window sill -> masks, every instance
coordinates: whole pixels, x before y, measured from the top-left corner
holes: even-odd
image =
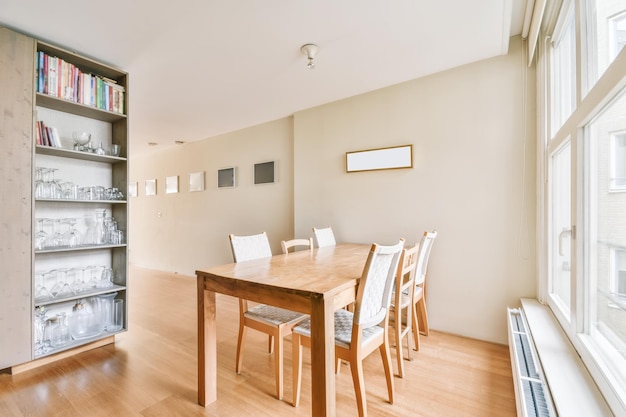
[[[536,299],[522,299],[521,301],[527,321],[555,407],[560,416],[614,416],[573,346],[548,307],[540,304]]]

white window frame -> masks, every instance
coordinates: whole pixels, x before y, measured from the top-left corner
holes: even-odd
[[[584,264],[585,258],[584,237],[589,231],[580,230],[572,243],[572,309],[567,319],[553,304],[549,293],[550,249],[550,216],[549,197],[550,185],[548,181],[550,157],[568,138],[572,138],[572,226],[586,225],[585,212],[585,179],[583,174],[584,164],[584,128],[612,100],[626,87],[626,47],[621,51],[592,85],[586,90],[589,72],[587,59],[595,59],[584,47],[594,34],[587,32],[589,18],[594,17],[589,13],[591,0],[563,1],[561,10],[565,11],[570,3],[575,7],[576,53],[576,104],[571,115],[559,126],[554,126],[554,101],[551,69],[552,65],[551,44],[560,36],[558,19],[559,0],[548,0],[547,12],[557,12],[548,16],[539,39],[546,39],[537,45],[538,127],[538,183],[540,188],[538,206],[538,230],[537,253],[539,278],[538,299],[548,304],[615,415],[626,415],[626,380],[617,381],[614,375],[607,371],[606,364],[624,363],[624,358],[607,350],[598,348],[598,344],[590,343],[591,336],[584,332],[590,328],[589,310],[593,308],[590,304],[588,276],[585,272],[589,265]]]

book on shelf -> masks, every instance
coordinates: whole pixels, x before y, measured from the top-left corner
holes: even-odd
[[[35,87],[37,92],[62,99],[116,113],[124,114],[124,101],[125,87],[116,80],[95,74],[85,72],[72,63],[38,50],[36,62],[37,67]]]
[[[56,127],[47,126],[43,121],[37,121],[36,138],[36,144],[42,146],[56,147],[61,148],[62,146],[58,130]]]

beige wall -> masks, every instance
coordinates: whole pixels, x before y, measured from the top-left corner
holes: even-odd
[[[521,39],[513,38],[508,56],[487,60],[298,113],[294,116],[295,234],[306,236],[312,226],[333,225],[338,241],[390,243],[402,236],[412,245],[425,230],[437,229],[440,233],[431,255],[428,301],[432,328],[500,343],[506,343],[505,307],[518,305],[520,296],[534,296],[536,292],[535,267],[535,219],[534,68],[528,71],[529,115],[528,138],[524,139]],[[414,144],[414,169],[345,173],[345,151]]]
[[[279,240],[290,236],[309,237],[312,226],[332,225],[339,241],[390,243],[403,235],[411,245],[426,228],[441,232],[432,252],[428,300],[432,327],[439,330],[506,344],[505,307],[516,305],[521,296],[535,296],[535,221],[534,68],[528,71],[529,134],[524,138],[522,55],[520,38],[513,38],[508,56],[495,58],[297,113],[295,116],[132,160],[131,180],[140,182],[140,196],[131,200],[131,261],[137,265],[189,274],[202,267],[231,261],[227,233],[246,234],[268,231],[274,253],[280,253]],[[346,151],[406,144],[413,144],[415,167],[411,169],[346,174],[344,160]],[[278,159],[279,179],[276,185],[252,186],[251,164],[271,159]],[[237,189],[216,190],[215,169],[236,165],[240,179]],[[202,170],[207,172],[207,192],[188,193],[187,173]],[[182,191],[176,195],[163,195],[165,176],[180,175]],[[159,192],[155,197],[144,197],[143,180],[157,177]]]
[[[268,233],[274,253],[280,253],[280,240],[293,235],[293,209],[292,118],[287,118],[202,141],[190,143],[132,159],[130,166],[131,182],[138,181],[139,196],[131,199],[130,208],[131,231],[129,237],[131,264],[193,276],[196,269],[233,261],[228,239],[228,233],[240,234]],[[277,182],[273,184],[253,185],[253,163],[275,160],[277,165]],[[234,188],[217,189],[217,169],[235,166],[238,185]],[[189,192],[189,173],[205,171],[205,192]],[[179,194],[165,194],[165,177],[179,175]],[[156,177],[158,190],[156,196],[145,196],[144,181]]]

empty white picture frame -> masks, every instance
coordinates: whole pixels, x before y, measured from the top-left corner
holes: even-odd
[[[170,177],[166,177],[166,191],[165,189],[166,194],[178,193],[178,176],[168,176]]]
[[[199,172],[189,173],[189,190],[190,192],[194,192],[203,191],[205,188],[204,177],[204,171]]]
[[[128,196],[131,197],[137,197],[138,193],[138,186],[137,182],[130,182],[128,186]]]
[[[218,188],[231,188],[235,187],[235,167],[230,167],[228,168],[218,169],[217,182]]]
[[[269,162],[258,163],[254,164],[254,184],[260,184],[275,183],[275,161],[267,161]]]
[[[150,179],[145,181],[145,190],[146,196],[152,196],[156,195],[157,191],[157,184],[156,179]]]
[[[392,169],[413,168],[412,145],[399,146],[351,152],[346,152],[346,172],[352,172]]]

